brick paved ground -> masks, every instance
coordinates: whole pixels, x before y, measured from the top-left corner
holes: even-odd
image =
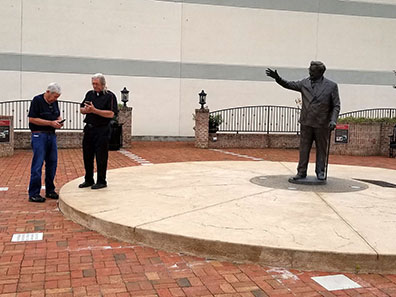
[[[0,192],[0,296],[140,296],[179,297],[208,296],[231,297],[235,296],[250,297],[274,296],[278,297],[297,296],[305,297],[324,296],[396,296],[396,275],[384,275],[346,274],[364,288],[329,292],[311,280],[311,276],[324,275],[328,273],[276,269],[250,264],[239,265],[232,263],[213,261],[151,249],[150,247],[137,246],[109,239],[86,229],[64,218],[57,208],[56,201],[50,200],[43,204],[27,203],[27,190],[31,157],[31,151],[17,151],[13,157],[0,158],[0,187],[8,187],[10,190]],[[242,158],[208,150],[195,149],[192,143],[178,143],[140,142],[134,144],[131,152],[154,163],[214,160],[247,160]],[[60,150],[56,183],[58,187],[84,174],[81,150]],[[396,169],[396,159],[377,157],[365,157],[331,156],[332,163],[382,167]],[[273,160],[296,161],[299,153],[295,150],[252,150],[245,149],[228,151]],[[39,242],[19,243],[10,243],[13,233],[44,232],[44,240]],[[110,152],[109,168],[139,165],[118,152]]]

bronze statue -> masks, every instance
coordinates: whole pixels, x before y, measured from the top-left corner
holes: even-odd
[[[278,84],[285,88],[300,92],[302,96],[302,106],[300,118],[301,132],[299,152],[299,163],[297,169],[297,175],[293,177],[294,181],[305,179],[307,175],[307,169],[311,147],[314,140],[316,145],[316,166],[315,171],[318,180],[323,181],[326,179],[325,170],[327,154],[327,148],[330,132],[335,128],[340,109],[340,101],[337,84],[323,76],[326,69],[325,65],[319,61],[312,61],[309,70],[309,77],[298,81],[287,81],[281,78],[276,71],[269,68],[266,70],[266,74],[275,79]]]

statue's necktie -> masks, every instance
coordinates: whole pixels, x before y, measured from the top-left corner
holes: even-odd
[[[311,86],[314,91],[316,84],[316,82],[312,81],[311,81]]]

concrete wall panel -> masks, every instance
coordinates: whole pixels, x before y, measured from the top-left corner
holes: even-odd
[[[132,92],[130,105],[134,107],[133,135],[193,136],[193,110],[198,107],[198,94],[203,88],[208,94],[208,106],[213,110],[238,106],[264,104],[294,106],[299,93],[283,89],[265,76],[266,66],[277,68],[282,76],[291,80],[305,77],[310,60],[321,59],[328,67],[327,76],[339,83],[343,112],[374,107],[396,107],[396,91],[392,87],[396,80],[392,70],[396,68],[396,15],[393,11],[396,2],[388,0],[347,1],[329,0],[263,1],[173,0],[118,0],[114,1],[96,0],[69,1],[65,0],[0,0],[0,80],[2,84],[1,101],[23,98],[28,99],[44,91],[49,82],[58,81],[64,90],[61,99],[79,102],[91,87],[90,78],[93,73],[101,72],[106,75],[109,88],[119,97],[119,91],[125,86]]]

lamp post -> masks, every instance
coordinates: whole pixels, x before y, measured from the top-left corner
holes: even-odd
[[[393,71],[396,76],[396,70],[393,70]],[[396,83],[394,86],[393,84],[393,88],[396,88]]]
[[[129,101],[129,90],[125,89],[127,88],[125,86],[122,91],[121,89],[121,100],[124,104],[124,107],[127,107],[126,103]]]
[[[203,89],[200,94],[199,92],[199,104],[201,104],[201,109],[204,109],[204,105],[206,104],[206,98],[207,94],[206,94]]]

